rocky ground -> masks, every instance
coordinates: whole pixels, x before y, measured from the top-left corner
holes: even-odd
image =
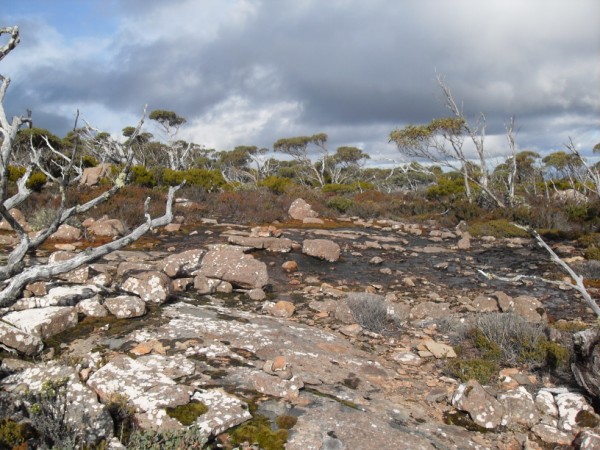
[[[250,228],[208,219],[200,224],[178,223],[56,281],[32,284],[16,304],[2,313],[0,339],[3,349],[1,386],[15,406],[23,392],[42,391],[49,380],[66,382],[69,407],[65,420],[91,444],[110,439],[112,448],[118,448],[111,405],[124,401],[140,429],[179,430],[192,423],[212,446],[251,448],[239,437],[251,428],[273,445],[287,434],[286,449],[501,449],[600,448],[600,419],[567,372],[555,372],[515,363],[487,385],[452,377],[446,367],[463,346],[464,330],[480,314],[516,314],[533,324],[574,322],[593,324],[594,318],[574,293],[528,279],[509,283],[486,278],[480,271],[506,276],[531,275],[556,278],[558,271],[531,239],[471,238],[465,228],[441,229],[434,221],[424,224],[346,219],[334,222],[318,219],[305,204],[301,213],[289,212],[296,220],[284,225]],[[66,242],[63,235],[56,245],[62,250],[37,255],[40,260],[65,258],[79,248],[78,242]],[[172,411],[192,404],[203,405],[202,413],[188,423]],[[563,244],[555,249],[575,265],[580,259],[573,248]],[[555,329],[550,339],[567,342],[571,335]],[[15,420],[21,420],[17,406],[10,412]],[[270,448],[263,441],[254,447]]]

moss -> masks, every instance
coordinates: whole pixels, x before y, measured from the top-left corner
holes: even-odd
[[[529,235],[526,231],[516,227],[508,221],[503,219],[496,220],[491,220],[484,222],[474,222],[469,227],[470,234],[476,237],[487,235],[500,238],[521,237],[529,237]]]
[[[185,405],[178,406],[173,408],[165,408],[168,416],[177,420],[184,425],[188,426],[194,423],[198,417],[204,414],[208,411],[208,407],[204,403],[194,400]]]
[[[597,415],[587,410],[583,410],[578,412],[576,416],[575,421],[579,427],[588,428],[593,428],[597,427],[600,423],[600,421]]]
[[[499,368],[496,362],[485,359],[456,359],[448,361],[446,367],[448,374],[465,382],[473,379],[477,380],[480,384],[489,384],[492,379],[497,375]]]
[[[0,421],[0,448],[9,447],[7,448],[12,448],[21,444],[27,440],[28,438],[25,426],[7,418],[5,418]]]
[[[292,428],[297,422],[297,418],[293,416],[287,415],[281,415],[276,418],[275,422],[277,426],[281,429],[285,429],[288,430]]]
[[[238,446],[245,442],[252,444],[257,444],[262,450],[284,450],[288,435],[287,429],[272,430],[269,420],[265,416],[257,415],[252,419],[237,427],[231,431],[230,435],[232,439],[233,446]]]

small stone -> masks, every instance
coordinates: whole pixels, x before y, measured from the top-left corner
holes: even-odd
[[[439,359],[444,358],[456,358],[457,356],[454,350],[451,346],[433,341],[426,341],[425,346],[429,352],[433,353],[433,356]]]
[[[352,324],[350,325],[344,326],[340,328],[339,329],[340,332],[345,335],[351,337],[357,337],[363,332],[363,328],[358,324]]]
[[[295,308],[294,304],[288,301],[278,301],[277,303],[267,302],[264,304],[263,309],[266,312],[276,317],[287,318],[291,317],[295,313]]]
[[[287,273],[293,273],[297,271],[298,269],[298,265],[295,261],[291,260],[289,261],[285,261],[281,266],[283,270]]]

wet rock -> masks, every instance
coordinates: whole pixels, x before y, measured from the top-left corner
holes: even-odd
[[[94,317],[98,318],[107,316],[108,314],[106,307],[101,304],[99,296],[95,296],[94,298],[82,300],[76,306],[77,311],[89,317]]]
[[[206,253],[206,251],[202,249],[192,249],[177,254],[171,255],[166,258],[160,263],[158,265],[157,269],[163,271],[168,276],[172,278],[190,277],[194,275],[197,270],[201,267],[202,258]]]
[[[289,273],[293,273],[297,271],[298,271],[298,265],[295,261],[291,260],[289,261],[285,261],[281,266],[284,272]]]
[[[35,336],[3,321],[0,321],[0,344],[15,350],[25,355],[30,356],[38,354],[43,348],[43,341],[37,336]]]
[[[119,319],[139,317],[146,313],[146,303],[140,297],[124,295],[105,299],[104,305],[109,311]]]
[[[335,262],[339,260],[341,251],[340,246],[336,243],[330,240],[322,239],[307,239],[303,241],[302,253],[314,257],[330,262]]]
[[[10,376],[2,380],[2,384],[7,387],[25,384],[31,392],[39,392],[43,387],[45,383],[52,382],[60,384],[65,383],[64,405],[66,409],[65,421],[71,427],[75,433],[83,436],[85,443],[92,446],[99,443],[103,439],[110,439],[113,435],[113,421],[105,406],[97,401],[96,395],[86,386],[79,381],[78,375],[74,368],[59,365],[56,361],[45,364],[41,364]]]
[[[288,301],[279,301],[275,303],[271,302],[265,302],[263,306],[263,311],[273,316],[283,318],[288,318],[292,316],[295,312],[295,308],[294,304]]]
[[[51,306],[53,307],[38,308],[11,312],[2,317],[3,321],[16,327],[27,333],[34,335],[44,340],[62,332],[77,325],[78,321],[77,312],[75,308],[69,307]]]
[[[103,163],[98,165],[94,167],[88,167],[83,170],[82,176],[79,181],[81,185],[95,186],[99,183],[100,179],[109,175],[111,170],[111,165],[107,163]]]
[[[288,213],[292,219],[297,220],[303,220],[306,218],[311,218],[318,217],[318,215],[306,201],[300,198],[294,200],[288,209]]]
[[[197,427],[208,435],[215,436],[222,433],[228,429],[238,425],[248,420],[252,417],[247,408],[246,404],[237,398],[225,392],[221,389],[209,389],[193,393],[192,399],[201,402],[208,407],[208,411],[196,420]]]
[[[503,407],[491,394],[487,393],[481,385],[476,380],[471,380],[467,383],[461,384],[453,395],[451,403],[457,409],[467,412],[473,421],[478,425],[487,429],[495,429],[501,424],[504,411]]]
[[[134,294],[140,297],[143,301],[153,303],[161,304],[165,302],[171,293],[171,281],[164,273],[156,271],[150,271],[131,274],[123,283],[120,288],[126,292]]]
[[[263,237],[229,236],[228,241],[230,244],[248,247],[255,249],[262,250],[262,249],[273,252],[287,253],[291,251],[293,242],[289,239],[285,238]]]
[[[122,221],[115,219],[110,219],[105,217],[95,221],[88,226],[88,231],[93,234],[100,237],[117,237],[125,234],[126,228]]]
[[[257,288],[263,288],[268,282],[269,278],[266,264],[255,259],[250,255],[245,254],[240,247],[228,245],[217,245],[210,249],[208,253],[204,256],[199,274],[209,278],[215,278],[232,283],[235,286],[248,289]]]

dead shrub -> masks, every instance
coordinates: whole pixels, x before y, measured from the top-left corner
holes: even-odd
[[[346,297],[346,302],[351,311],[356,322],[365,329],[380,334],[389,334],[398,331],[400,326],[398,318],[389,314],[385,300],[381,297],[373,294],[363,293],[351,293]]]

